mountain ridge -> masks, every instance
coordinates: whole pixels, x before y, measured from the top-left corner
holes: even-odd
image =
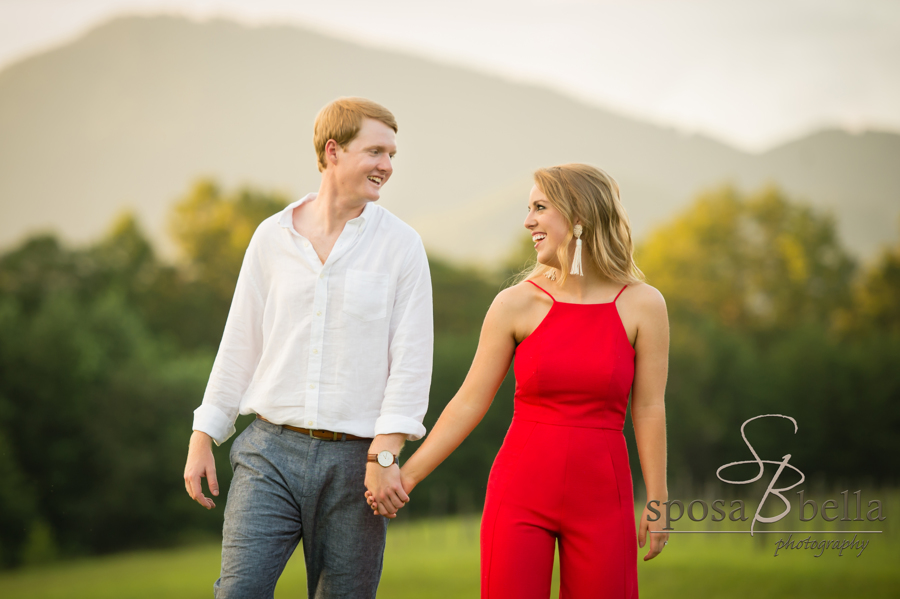
[[[319,187],[312,142],[312,123],[319,107],[338,95],[364,95],[391,107],[400,124],[395,175],[383,194],[383,205],[418,229],[429,249],[457,261],[496,263],[524,230],[514,215],[520,203],[523,218],[532,169],[576,160],[601,166],[619,181],[637,240],[681,209],[700,191],[729,182],[748,190],[774,180],[793,196],[835,212],[843,242],[858,255],[865,256],[896,237],[900,175],[890,167],[900,163],[900,135],[878,132],[853,134],[828,129],[758,154],[749,154],[706,137],[689,135],[607,112],[544,87],[512,82],[393,51],[375,50],[289,26],[246,27],[223,19],[200,23],[173,17],[128,17],[113,19],[66,45],[29,57],[0,72],[0,245],[7,246],[30,230],[53,228],[75,242],[90,239],[106,228],[115,213],[130,205],[136,211],[159,246],[172,248],[165,236],[167,207],[200,176],[211,176],[227,187],[245,183],[298,197]],[[479,219],[466,211],[489,201]]]

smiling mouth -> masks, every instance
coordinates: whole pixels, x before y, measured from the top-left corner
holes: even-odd
[[[382,177],[374,176],[368,176],[367,179],[372,182],[379,186],[383,183],[383,179]]]
[[[543,240],[545,239],[547,235],[543,233],[534,233],[532,236],[533,241],[535,247]]]

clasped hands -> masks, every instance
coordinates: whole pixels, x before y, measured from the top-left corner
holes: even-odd
[[[373,515],[391,518],[395,518],[398,512],[409,500],[409,494],[415,485],[411,478],[405,475],[396,463],[386,468],[374,462],[367,463],[365,482],[366,490],[365,495],[368,505],[373,511]]]

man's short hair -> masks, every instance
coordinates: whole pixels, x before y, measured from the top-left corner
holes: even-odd
[[[369,118],[380,121],[392,129],[396,133],[398,129],[396,121],[392,113],[384,107],[377,103],[367,99],[358,97],[342,97],[333,101],[321,109],[315,120],[314,131],[314,145],[318,158],[318,169],[321,173],[327,166],[325,154],[325,147],[329,139],[334,139],[340,147],[345,148],[358,134],[364,118]]]

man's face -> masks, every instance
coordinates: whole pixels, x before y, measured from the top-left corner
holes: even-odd
[[[359,133],[344,149],[337,148],[337,162],[334,166],[336,181],[341,194],[356,199],[368,201],[377,201],[380,197],[380,190],[392,174],[391,160],[396,152],[395,132],[382,122],[368,118],[363,120]]]

